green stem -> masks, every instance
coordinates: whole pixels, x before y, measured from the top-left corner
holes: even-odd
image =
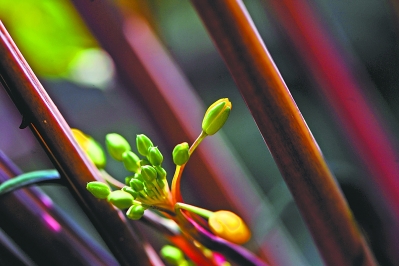
[[[182,174],[183,171],[187,163],[180,166],[176,164],[176,168],[175,173],[172,179],[171,192],[172,196],[172,200],[175,204],[178,201],[183,201],[181,194],[180,187],[180,181]],[[203,130],[194,142],[189,149],[189,154],[190,156],[206,136],[208,136]]]
[[[213,212],[206,209],[205,209],[191,205],[185,203],[177,202],[175,205],[175,212],[179,212],[181,208],[182,209],[186,210],[201,216],[207,219],[209,219]]]
[[[57,182],[61,180],[59,174],[57,170],[52,169],[50,170],[45,170],[35,171],[27,173],[22,174],[6,181],[1,184],[0,185],[0,195],[2,195],[12,191],[18,189],[41,182]]]
[[[166,207],[168,206],[161,206],[154,204],[150,204],[144,203],[142,202],[137,200],[133,200],[133,204],[136,205],[140,205],[144,207],[144,208],[156,210],[167,213],[168,214],[172,216],[173,216],[177,215],[169,208]]]
[[[206,136],[208,136],[203,130],[201,133],[194,142],[189,149],[189,155],[191,155],[198,146]]]

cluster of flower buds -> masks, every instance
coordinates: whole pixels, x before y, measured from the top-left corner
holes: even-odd
[[[123,163],[125,169],[133,173],[125,178],[125,185],[120,190],[110,191],[107,184],[99,182],[92,182],[88,183],[87,188],[94,196],[104,199],[105,198],[115,206],[120,209],[128,209],[127,213],[127,217],[134,220],[140,219],[144,213],[145,209],[149,207],[172,210],[173,206],[171,202],[171,196],[168,184],[166,178],[167,173],[162,166],[163,156],[159,150],[146,135],[141,134],[136,136],[136,144],[139,155],[132,151],[131,146],[127,140],[122,136],[116,133],[111,133],[106,135],[106,147],[108,152],[112,158]]]
[[[116,133],[106,135],[106,148],[112,158],[123,163],[124,168],[133,173],[125,178],[125,185],[121,184],[119,190],[111,191],[108,185],[97,181],[88,183],[87,188],[96,198],[106,199],[119,209],[128,209],[126,213],[127,217],[134,220],[140,219],[147,208],[153,208],[174,213],[173,218],[181,225],[186,224],[181,219],[189,219],[181,214],[181,209],[204,217],[208,222],[209,229],[216,235],[237,244],[245,243],[250,237],[251,233],[241,218],[229,211],[220,211],[214,212],[180,202],[181,197],[179,184],[182,172],[192,153],[205,137],[217,133],[225,123],[231,110],[231,102],[225,98],[217,101],[209,107],[204,116],[202,123],[202,132],[191,146],[186,142],[176,145],[172,153],[172,159],[177,168],[172,181],[172,192],[166,180],[166,172],[162,165],[164,158],[159,150],[146,135],[141,134],[136,136],[136,146],[138,154],[132,151],[130,144],[125,138]],[[184,257],[178,249],[167,246],[162,252],[164,257],[174,265],[185,265]],[[91,160],[99,162],[102,166],[105,162],[99,160],[100,156],[92,156]],[[88,147],[88,140],[83,143]],[[81,139],[82,142],[82,135],[78,135]]]

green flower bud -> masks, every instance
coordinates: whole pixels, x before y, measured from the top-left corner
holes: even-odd
[[[127,192],[126,192],[122,190],[115,190],[117,191],[112,191],[108,196],[108,201],[112,203],[115,206],[120,209],[124,209],[128,208],[133,204],[133,200],[134,200],[133,196]]]
[[[128,186],[125,186],[121,189],[124,191],[132,195],[135,200],[139,195],[139,193],[135,191],[135,190]]]
[[[139,205],[132,205],[128,210],[126,213],[126,214],[129,219],[136,220],[140,219],[143,216],[145,209],[143,206]]]
[[[127,151],[122,154],[122,161],[124,166],[126,170],[133,172],[137,172],[139,170],[140,166],[140,159],[134,152],[130,151]]]
[[[137,149],[140,154],[144,156],[147,156],[148,154],[148,149],[151,147],[153,147],[153,143],[152,142],[147,136],[143,134],[139,134],[138,136],[137,134],[136,141]]]
[[[146,165],[141,167],[141,175],[143,178],[145,182],[151,182],[155,179],[157,178],[157,173],[153,166]]]
[[[157,174],[157,178],[163,180],[161,179],[165,179],[167,174],[166,170],[163,167],[159,166],[154,166],[155,171],[156,169]]]
[[[178,248],[174,246],[169,245],[165,245],[160,251],[160,253],[161,257],[165,259],[166,261],[167,262],[172,265],[180,265],[181,262],[185,260],[183,252]]]
[[[162,164],[163,160],[163,156],[159,150],[158,147],[150,147],[148,150],[148,159],[152,165],[153,165],[157,166]]]
[[[216,133],[223,126],[227,119],[230,113],[232,107],[231,102],[226,98],[224,98],[217,101],[210,106],[207,110],[204,116],[204,118],[202,122],[202,131],[208,135],[212,135]]]
[[[148,189],[145,191],[148,196],[150,197],[154,197],[155,196],[155,192],[150,189]]]
[[[147,182],[145,183],[144,184],[145,188],[148,189],[152,189],[156,186],[151,182]]]
[[[134,176],[129,176],[125,177],[125,184],[128,185],[129,185],[132,178],[134,178]]]
[[[87,155],[90,159],[96,166],[97,168],[102,169],[105,167],[106,163],[106,157],[104,152],[100,144],[93,139],[93,138],[85,134],[81,131],[77,129],[72,129],[72,132],[76,141],[77,141],[79,145]]]
[[[162,189],[165,187],[165,183],[164,180],[166,179],[163,179],[157,178],[156,181],[159,187]]]
[[[141,182],[145,182],[143,177],[142,177],[141,173],[136,173],[134,176],[134,178],[141,181]]]
[[[144,189],[144,185],[143,182],[137,179],[132,179],[130,182],[130,184],[131,188],[135,190],[137,192],[139,192],[143,190]]]
[[[98,142],[91,138],[90,138],[86,152],[93,163],[95,164],[98,169],[102,169],[105,167],[106,163],[106,156],[104,151],[101,146]]]
[[[107,198],[111,191],[108,185],[104,183],[97,181],[92,181],[87,184],[86,189],[91,193],[97,198],[99,199],[103,199]]]
[[[111,133],[106,135],[106,146],[109,153],[115,160],[122,161],[123,157],[122,156],[126,151],[130,151],[131,149],[130,145],[126,139],[120,135],[116,133]]]
[[[189,152],[189,146],[187,142],[183,142],[183,143],[176,145],[172,153],[173,161],[176,165],[182,165],[186,163],[187,163],[190,157]]]

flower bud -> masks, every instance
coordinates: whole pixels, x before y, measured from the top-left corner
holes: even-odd
[[[161,257],[165,259],[166,262],[172,265],[180,265],[181,262],[185,260],[183,252],[178,248],[174,246],[168,245],[164,245],[166,246],[163,246],[160,252]]]
[[[187,142],[183,142],[183,143],[176,145],[172,153],[173,161],[176,165],[182,165],[186,163],[189,159],[190,158],[189,151],[189,146]]]
[[[227,99],[229,98],[222,98],[224,99],[220,99],[211,105],[207,110],[204,116],[204,118],[202,122],[202,131],[208,135],[212,135],[216,133],[223,126],[227,119],[230,113],[232,107],[231,102]]]
[[[115,206],[120,209],[124,209],[128,208],[133,204],[133,200],[134,200],[133,196],[127,192],[126,192],[122,190],[114,190],[116,191],[112,191],[108,196],[108,201],[112,203]]]
[[[216,235],[236,244],[242,244],[248,241],[251,236],[250,231],[244,222],[240,217],[233,213],[229,211],[222,210],[213,213],[209,218],[208,223],[212,232]]]
[[[126,170],[133,172],[137,172],[139,170],[140,166],[140,159],[134,152],[130,151],[127,151],[122,154],[122,161],[124,166]]]
[[[157,177],[157,173],[153,166],[146,165],[141,167],[141,175],[143,178],[145,182],[151,182]]]
[[[156,181],[159,187],[162,189],[166,186],[165,185],[166,180],[164,179],[157,178]]]
[[[125,184],[128,185],[129,185],[132,178],[134,178],[134,176],[130,175],[132,176],[129,176],[125,177]]]
[[[150,197],[154,197],[155,196],[155,192],[153,190],[149,189],[148,189],[144,191],[146,192],[146,194]]]
[[[132,195],[134,199],[138,197],[139,195],[139,193],[137,192],[132,188],[128,186],[125,186],[121,189],[124,191]]]
[[[150,147],[148,150],[148,159],[152,165],[157,166],[161,165],[163,161],[163,156],[159,150],[158,147]]]
[[[146,182],[145,184],[144,182],[145,189],[150,190],[148,189],[152,189],[156,186],[151,182]]]
[[[153,147],[153,143],[152,142],[147,136],[143,134],[139,134],[138,136],[137,134],[136,141],[137,149],[140,154],[144,156],[147,156],[148,154],[148,149],[151,147]]]
[[[87,184],[86,189],[91,193],[97,198],[99,199],[103,199],[107,198],[111,191],[108,185],[104,183],[97,181],[92,181]]]
[[[144,178],[142,177],[141,173],[137,173],[135,174],[134,175],[134,179],[136,179],[142,182],[144,182]]]
[[[91,161],[95,164],[97,168],[102,169],[105,167],[106,163],[106,157],[104,152],[100,144],[97,142],[91,137],[85,134],[81,131],[77,129],[72,129],[72,132],[76,141],[77,141],[79,145],[82,149],[87,155]]]
[[[130,185],[131,187],[134,191],[139,192],[143,190],[144,189],[144,185],[143,182],[137,179],[133,179],[130,181]]]
[[[167,173],[165,169],[162,167],[160,166],[156,166],[154,167],[157,173],[157,178],[161,180],[166,178]]]
[[[131,149],[130,145],[126,139],[120,135],[116,133],[111,133],[106,135],[106,146],[111,157],[115,159],[116,160],[121,161],[123,160],[123,156],[122,156],[126,151],[130,151]]]
[[[140,219],[143,216],[145,209],[143,206],[139,205],[132,205],[128,210],[126,213],[126,214],[129,219],[136,220]]]

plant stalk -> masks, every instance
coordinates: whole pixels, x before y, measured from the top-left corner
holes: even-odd
[[[375,265],[374,259],[352,216],[351,212],[344,198],[317,145],[287,87],[254,25],[246,9],[241,1],[221,0],[191,0],[231,73],[258,126],[263,137],[270,150],[291,193],[326,264],[331,265]]]
[[[1,80],[4,87],[23,117],[21,128],[29,127],[51,159],[55,167],[66,181],[67,186],[75,197],[121,265],[131,265],[133,261],[143,265],[151,265],[150,260],[134,232],[127,224],[123,215],[106,202],[95,199],[86,189],[86,183],[99,179],[98,171],[85,155],[75,140],[68,125],[21,54],[2,23],[0,23],[0,70]]]

